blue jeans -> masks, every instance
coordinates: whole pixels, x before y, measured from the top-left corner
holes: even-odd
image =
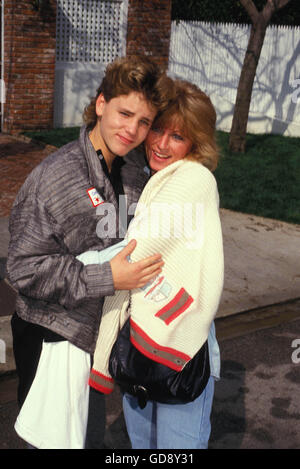
[[[207,386],[199,397],[193,402],[182,404],[164,404],[153,401],[149,401],[144,409],[140,409],[136,398],[126,393],[123,398],[123,409],[128,433],[133,449],[207,449],[211,430],[210,417],[214,392],[214,379],[210,376]]]

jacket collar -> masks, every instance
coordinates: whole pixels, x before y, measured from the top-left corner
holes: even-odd
[[[146,183],[150,177],[150,171],[146,161],[143,149],[138,147],[127,154],[122,160],[120,171],[125,194],[129,198],[128,203],[137,202],[137,201]],[[87,162],[90,183],[91,187],[95,187],[105,200],[111,200],[117,209],[118,204],[113,187],[109,179],[106,175],[101,162],[102,154],[98,155],[89,138],[89,132],[85,125],[83,125],[80,131],[79,143]]]
[[[89,132],[85,125],[81,127],[79,139],[79,143],[84,154],[87,162],[90,183],[91,187],[96,188],[105,200],[109,200],[114,203],[116,209],[118,205],[114,190],[111,183],[109,179],[106,175],[101,162],[102,154],[97,154],[97,152],[94,148],[90,140],[89,136]]]
[[[90,140],[89,136],[89,132],[84,124],[80,130],[79,143],[86,158],[87,164],[88,166],[89,178],[91,186],[96,187],[103,187],[105,184],[105,175],[102,169],[100,158],[93,146]]]

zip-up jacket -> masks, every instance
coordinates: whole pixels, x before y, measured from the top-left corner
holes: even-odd
[[[85,126],[81,129],[79,139],[66,145],[48,157],[33,170],[18,193],[12,209],[9,225],[10,239],[7,267],[8,278],[17,291],[16,312],[22,319],[45,327],[64,337],[75,345],[89,353],[94,351],[102,310],[104,296],[115,294],[110,263],[85,265],[75,257],[86,250],[101,250],[119,241],[124,237],[127,228],[119,227],[119,206],[112,184],[103,170],[99,156],[93,147],[88,136]],[[149,175],[144,170],[145,164],[142,154],[136,150],[121,160],[120,172],[128,209],[133,214],[132,204],[136,204]],[[123,219],[127,213],[123,203],[120,207]],[[109,230],[107,234],[103,230],[107,221]]]

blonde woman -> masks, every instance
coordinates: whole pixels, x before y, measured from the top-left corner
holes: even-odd
[[[145,142],[146,155],[152,175],[143,192],[137,206],[134,219],[128,230],[126,241],[137,240],[137,246],[130,259],[134,262],[157,251],[162,254],[164,263],[162,273],[158,275],[144,287],[126,292],[118,292],[112,297],[106,298],[89,385],[108,395],[113,390],[114,382],[110,372],[109,357],[119,332],[124,324],[130,324],[130,347],[139,353],[139,358],[127,362],[133,367],[137,364],[136,374],[139,380],[136,384],[128,376],[117,380],[125,392],[123,404],[128,433],[133,448],[207,448],[210,432],[210,419],[214,390],[214,380],[219,378],[220,359],[213,321],[217,311],[223,286],[223,254],[222,235],[219,214],[219,200],[216,182],[212,172],[217,166],[219,154],[215,139],[216,114],[210,99],[196,86],[184,81],[175,80],[175,97],[167,110],[156,118]],[[203,376],[194,371],[187,378],[193,381],[188,385],[197,390],[190,399],[179,400],[166,398],[164,392],[167,387],[159,380],[161,369],[176,370],[179,374],[185,372],[205,344],[208,342],[210,373],[203,385]],[[151,398],[151,375],[159,382],[157,399]],[[166,208],[175,206],[173,225],[169,223],[169,212]],[[153,206],[163,209],[160,219]],[[187,215],[179,220],[177,215],[186,211]],[[144,393],[143,400],[139,392]]]

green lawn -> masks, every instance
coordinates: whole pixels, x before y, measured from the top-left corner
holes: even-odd
[[[228,147],[229,134],[218,131],[217,136],[222,155],[215,176],[218,183],[221,207],[237,211],[276,219],[292,223],[300,223],[300,138],[285,137],[277,135],[247,135],[247,150],[245,154],[233,154],[229,152]],[[54,129],[49,131],[31,132],[26,132],[25,135],[49,144],[59,147],[77,138],[79,134],[79,128]]]
[[[219,189],[221,207],[243,212],[299,224],[300,218],[300,138],[283,137],[278,135],[247,135],[247,150],[245,154],[233,154],[229,152],[228,147],[229,134],[218,131],[218,140],[222,154],[220,163],[215,173]]]
[[[35,131],[30,131],[24,132],[24,135],[44,143],[58,147],[60,147],[78,138],[80,129],[79,127],[70,127],[68,128],[59,128],[47,130]]]

